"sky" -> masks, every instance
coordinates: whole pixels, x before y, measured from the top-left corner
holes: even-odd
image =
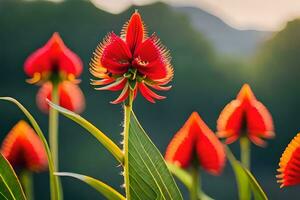
[[[300,17],[300,0],[89,0],[98,8],[114,14],[117,14],[127,9],[132,5],[145,5],[160,1],[176,6],[188,6],[197,7],[206,11],[218,17],[229,25],[237,29],[244,30],[274,31],[278,31],[284,28],[287,22]],[[48,1],[60,2],[64,0],[50,0]]]
[[[193,6],[204,10],[222,19],[226,23],[235,28],[243,30],[251,29],[252,30],[275,31],[281,30],[287,22],[300,16],[300,0],[160,0],[160,1],[177,6]],[[120,13],[132,5],[144,5],[159,1],[157,0],[89,0],[99,8],[115,14]]]

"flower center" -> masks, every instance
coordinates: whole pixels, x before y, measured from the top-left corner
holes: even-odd
[[[142,74],[136,69],[138,68],[132,67],[128,69],[128,70],[123,76],[128,79],[128,82],[131,90],[135,90],[136,88],[136,86],[138,82],[142,82],[146,77],[147,76]]]

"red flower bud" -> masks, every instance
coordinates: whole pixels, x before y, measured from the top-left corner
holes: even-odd
[[[47,169],[47,165],[48,165],[46,153],[43,145],[40,139],[35,132],[25,121],[21,120],[13,127],[4,140],[1,148],[1,152],[15,169],[25,169],[36,172],[42,171]]]
[[[183,168],[186,168],[190,166],[194,159],[197,159],[201,167],[208,172],[214,175],[217,175],[221,173],[224,167],[226,159],[225,154],[225,150],[223,145],[216,136],[213,132],[205,123],[201,118],[197,112],[193,112],[182,128],[178,131],[171,141],[167,148],[165,158],[167,162],[173,163]]]
[[[25,73],[32,78],[27,82],[31,83],[35,83],[44,82],[52,79],[53,78],[57,78],[64,80],[73,80],[81,74],[82,70],[82,62],[78,56],[67,47],[65,45],[58,33],[54,33],[48,42],[42,47],[31,54],[26,60],[24,66]]]
[[[260,146],[264,146],[265,142],[261,139],[264,138],[268,139],[274,137],[274,130],[272,116],[264,105],[256,99],[249,85],[245,84],[240,91],[236,99],[227,104],[221,113],[217,122],[217,135],[222,138],[226,138],[226,143],[231,143],[235,141],[244,134],[254,143]]]

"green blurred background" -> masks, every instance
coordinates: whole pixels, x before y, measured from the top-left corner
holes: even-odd
[[[96,91],[89,84],[90,75],[88,71],[90,58],[96,46],[109,31],[119,33],[124,22],[128,20],[132,12],[137,8],[141,13],[150,33],[156,32],[163,43],[170,49],[175,72],[172,91],[164,93],[168,98],[153,105],[140,96],[136,100],[134,109],[141,123],[153,141],[163,153],[172,136],[182,125],[192,111],[197,111],[214,131],[217,118],[223,107],[236,95],[243,83],[249,83],[257,96],[269,109],[273,115],[276,129],[276,139],[268,141],[268,148],[252,147],[252,170],[268,195],[270,199],[288,199],[300,196],[296,186],[280,190],[275,177],[280,156],[287,144],[300,129],[300,96],[298,86],[300,75],[300,20],[291,21],[281,32],[239,31],[225,25],[221,21],[199,9],[191,8],[177,8],[161,3],[140,7],[132,7],[117,16],[98,9],[88,1],[70,0],[59,4],[42,1],[26,2],[15,0],[0,0],[0,96],[12,96],[21,101],[35,116],[46,134],[47,132],[47,116],[39,112],[35,104],[35,97],[38,87],[25,83],[26,76],[23,71],[23,63],[27,56],[46,42],[55,31],[59,32],[66,44],[84,60],[84,71],[81,85],[86,97],[87,107],[82,115],[92,122],[116,142],[121,140],[121,132],[122,110],[120,105],[112,105],[108,102],[117,97],[116,93]],[[60,170],[86,174],[109,183],[123,193],[121,186],[123,182],[118,164],[113,158],[96,140],[80,127],[64,117],[60,117]],[[202,182],[204,191],[216,199],[237,199],[237,191],[232,170],[228,164],[222,176],[215,177],[202,173]],[[63,177],[64,196],[66,200],[103,199],[97,192],[79,181]],[[2,139],[14,124],[24,117],[17,108],[5,102],[0,102],[0,139]],[[35,175],[36,199],[49,199],[48,173]],[[231,146],[238,157],[238,143]],[[187,191],[179,184],[185,196]]]

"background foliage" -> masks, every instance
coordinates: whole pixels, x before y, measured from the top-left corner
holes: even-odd
[[[223,106],[234,97],[244,82],[250,83],[260,100],[268,106],[274,118],[277,135],[276,140],[269,141],[269,145],[267,149],[255,148],[252,156],[253,162],[252,169],[257,178],[271,199],[291,198],[298,193],[295,188],[290,188],[280,191],[275,179],[276,170],[280,155],[287,144],[300,128],[300,103],[300,95],[298,91],[298,83],[300,71],[300,20],[290,22],[284,30],[275,34],[271,38],[264,42],[254,56],[248,59],[236,57],[230,57],[219,54],[202,33],[194,29],[187,15],[161,3],[138,8],[141,13],[150,33],[155,31],[164,43],[171,51],[175,73],[172,90],[166,94],[168,98],[153,105],[139,97],[135,104],[135,111],[140,121],[155,144],[163,153],[172,136],[180,127],[192,111],[197,110],[205,121],[214,129],[216,120]],[[97,9],[87,1],[73,0],[58,4],[47,2],[26,2],[15,0],[0,0],[0,96],[8,95],[17,98],[36,115],[43,129],[47,133],[47,116],[38,111],[35,104],[35,95],[38,88],[25,83],[26,76],[23,71],[23,62],[28,55],[47,41],[53,32],[58,31],[67,45],[77,53],[83,59],[85,68],[83,73],[81,86],[86,96],[87,106],[83,116],[99,127],[115,141],[120,141],[121,123],[123,116],[121,106],[108,104],[116,95],[109,92],[96,92],[89,84],[89,78],[88,65],[93,51],[97,45],[108,32],[112,31],[119,33],[124,22],[128,19],[135,8],[131,8],[127,11],[119,15],[113,15]],[[61,116],[60,135],[61,171],[70,171],[96,177],[119,189],[123,182],[122,178],[119,174],[120,169],[115,161],[95,139],[85,134],[83,129]],[[237,199],[233,171],[228,167],[220,178],[203,174],[203,186],[206,192],[217,199]],[[97,192],[80,182],[70,179],[62,179],[66,199],[92,199],[101,198]],[[0,108],[0,140],[23,115],[13,106],[3,104]],[[48,189],[47,173],[36,175],[37,199],[46,199],[49,193]],[[231,145],[236,149],[238,145]]]

